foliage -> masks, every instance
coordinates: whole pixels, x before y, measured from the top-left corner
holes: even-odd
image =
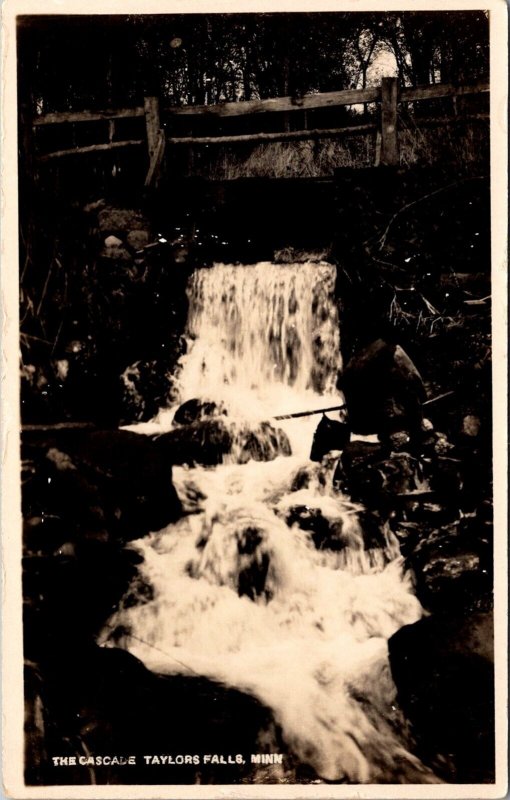
[[[134,103],[148,93],[159,93],[172,104],[211,103],[362,87],[379,79],[373,69],[378,62],[384,71],[398,74],[403,84],[412,85],[441,81],[467,81],[488,75],[488,16],[482,12],[423,12],[219,14],[129,15],[108,16],[36,15],[19,17],[20,93],[31,96],[32,110],[40,112]]]

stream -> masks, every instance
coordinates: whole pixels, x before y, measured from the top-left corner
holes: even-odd
[[[397,541],[388,527],[383,532],[384,547],[366,543],[360,514],[364,509],[334,488],[332,478],[338,454],[313,463],[308,457],[320,414],[274,422],[274,416],[339,405],[344,401],[335,384],[341,367],[338,311],[334,299],[335,268],[328,264],[259,264],[247,266],[216,265],[196,270],[189,282],[188,348],[177,375],[181,403],[197,397],[215,403],[233,430],[253,430],[257,437],[269,436],[267,422],[285,432],[291,447],[267,461],[241,459],[236,445],[218,467],[173,467],[173,480],[186,513],[178,522],[129,544],[144,558],[139,571],[152,592],[140,592],[138,602],[122,603],[104,628],[100,643],[125,647],[155,673],[204,676],[249,694],[271,709],[285,747],[296,761],[313,769],[319,781],[421,783],[439,781],[412,753],[412,742],[397,702],[388,660],[388,638],[402,626],[417,621],[424,614],[404,569]],[[142,435],[169,431],[177,405],[161,411],[154,421],[130,427]],[[318,542],[305,522],[315,515],[326,521],[327,535]],[[272,779],[293,782],[292,766],[272,765]],[[276,752],[276,742],[260,742],[261,751]]]

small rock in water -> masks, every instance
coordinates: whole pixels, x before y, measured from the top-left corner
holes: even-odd
[[[201,420],[212,417],[217,417],[221,415],[226,415],[226,410],[223,405],[213,401],[203,400],[193,398],[183,403],[176,411],[173,420],[174,425],[188,425]]]
[[[306,505],[296,505],[289,508],[285,519],[286,523],[290,526],[297,524],[302,530],[309,531],[316,547],[319,549],[326,547],[332,550],[337,550],[342,549],[345,545],[338,533],[337,527],[333,526],[333,531],[329,520],[322,515],[320,508],[312,508]]]
[[[192,424],[179,426],[173,430],[158,436],[155,440],[159,448],[166,456],[172,464],[179,464],[212,466],[222,463],[224,455],[231,453],[233,442],[233,436],[223,420],[219,418],[210,418],[197,421]]]
[[[250,460],[259,461],[270,461],[280,455],[288,456],[291,455],[291,448],[289,440],[286,434],[282,429],[273,427],[269,422],[262,422],[255,428],[240,432],[236,437],[239,450],[238,458],[237,459],[238,463],[246,463]]]

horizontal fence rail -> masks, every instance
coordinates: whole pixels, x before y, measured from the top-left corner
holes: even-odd
[[[137,107],[133,108],[96,110],[90,110],[63,112],[57,112],[39,115],[34,118],[33,125],[36,126],[67,123],[88,122],[143,117],[144,115],[144,107]]]
[[[399,161],[398,138],[398,105],[429,101],[486,93],[490,91],[489,81],[481,81],[468,85],[439,84],[419,87],[399,87],[396,78],[383,78],[380,86],[357,90],[346,90],[311,94],[300,97],[281,97],[207,105],[171,106],[160,109],[159,98],[146,96],[143,106],[129,108],[57,112],[38,115],[32,121],[33,128],[87,122],[91,123],[105,121],[109,123],[109,142],[63,149],[38,155],[39,161],[44,162],[64,157],[145,145],[149,155],[149,166],[145,182],[146,188],[157,184],[166,146],[220,145],[252,142],[257,143],[340,137],[377,132],[377,164],[394,165]],[[377,102],[381,107],[380,124],[345,125],[333,128],[317,128],[292,131],[263,132],[244,134],[196,136],[190,135],[182,136],[168,135],[161,121],[162,116],[171,128],[172,119],[185,118],[231,118],[269,113],[281,113],[287,115],[292,112],[322,110]],[[145,118],[146,138],[114,141],[116,120]],[[469,114],[461,117],[445,117],[442,121],[446,126],[459,120],[488,119],[489,114]],[[441,124],[441,119],[430,119],[431,124]]]
[[[300,98],[282,97],[259,100],[220,103],[212,105],[168,106],[162,110],[170,116],[210,116],[225,117],[274,112],[289,112],[303,110],[311,110],[376,102],[381,101],[381,86],[362,90],[346,90],[306,95]],[[105,120],[144,117],[144,106],[121,109],[92,110],[47,113],[36,116],[33,121],[34,126],[53,124],[100,121]],[[404,103],[453,97],[489,92],[489,82],[480,81],[463,87],[451,84],[440,84],[422,87],[400,89],[397,102]]]

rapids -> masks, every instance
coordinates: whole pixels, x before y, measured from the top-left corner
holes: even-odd
[[[173,467],[174,482],[186,513],[178,522],[131,544],[144,557],[139,571],[153,593],[140,593],[139,602],[122,604],[103,630],[102,643],[124,646],[157,673],[203,675],[247,692],[271,708],[289,753],[314,770],[320,780],[356,783],[383,782],[426,783],[438,780],[410,751],[412,745],[397,704],[388,661],[387,639],[403,625],[417,621],[423,613],[406,575],[396,539],[388,528],[384,533],[385,547],[365,549],[359,507],[332,487],[335,457],[329,456],[319,465],[307,459],[319,415],[277,422],[289,436],[293,454],[265,462],[235,463],[235,453],[217,467]],[[178,377],[181,401],[199,397],[225,404],[230,419],[254,426],[277,415],[342,404],[335,380],[341,368],[338,315],[334,297],[335,268],[327,264],[278,265],[263,263],[251,266],[218,265],[194,272],[189,285],[188,351],[181,363]],[[295,508],[322,515],[331,533],[327,541],[318,548],[310,532],[291,522]],[[143,434],[169,429],[175,408],[162,411],[154,422],[132,428]],[[274,766],[274,779],[293,782],[292,769]]]

